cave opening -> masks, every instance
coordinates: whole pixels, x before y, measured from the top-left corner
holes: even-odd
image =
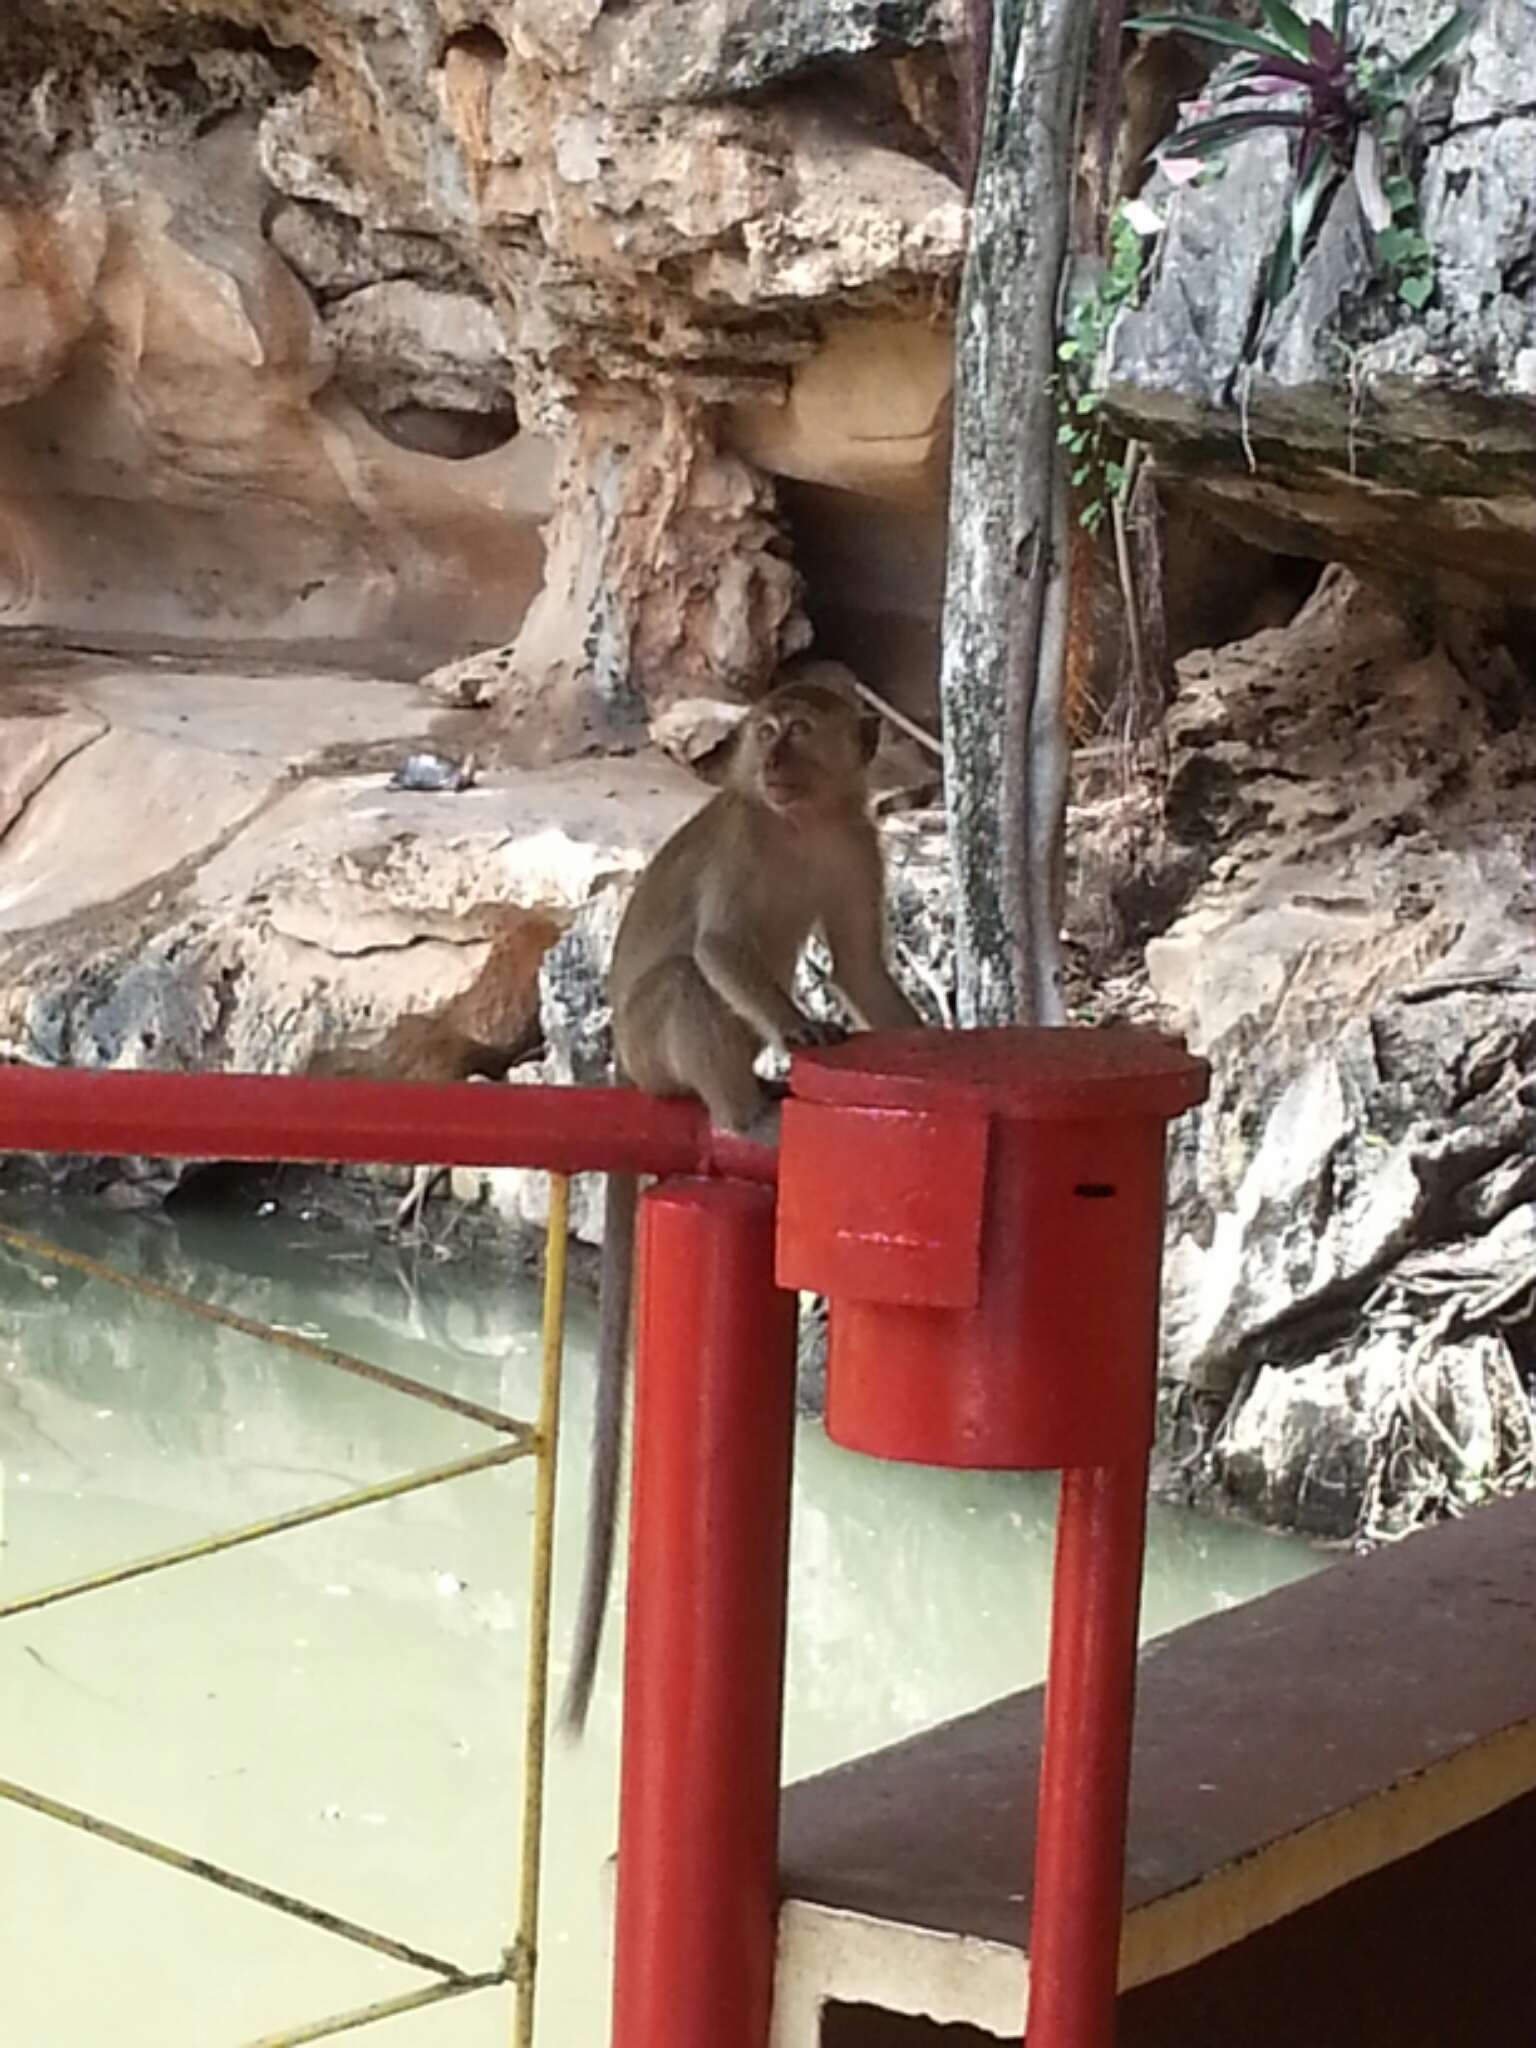
[[[455,32],[446,38],[442,53],[444,61],[450,53],[457,52],[491,66],[499,66],[505,63],[508,52],[504,39],[488,23],[475,23]]]

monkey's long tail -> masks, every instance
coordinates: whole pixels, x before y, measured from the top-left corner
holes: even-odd
[[[569,1672],[560,1715],[561,1732],[578,1740],[584,1731],[599,1658],[615,1549],[618,1492],[623,1450],[625,1395],[632,1305],[634,1244],[638,1181],[633,1175],[607,1175],[602,1256],[584,1573]]]

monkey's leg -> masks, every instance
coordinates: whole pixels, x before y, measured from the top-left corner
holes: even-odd
[[[630,994],[620,1048],[624,1067],[638,1087],[662,1095],[693,1094],[704,1101],[713,1125],[740,1134],[746,1131],[760,1111],[765,1097],[753,1068],[762,1043],[751,1027],[731,1010],[689,960],[679,958],[653,970]]]

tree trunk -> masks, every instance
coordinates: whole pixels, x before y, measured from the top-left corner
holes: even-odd
[[[1068,762],[1062,709],[1069,512],[1052,390],[1058,297],[1068,247],[1077,109],[1086,34],[1094,11],[1088,0],[995,0],[986,106],[958,319],[953,467],[941,682],[948,800],[956,884],[960,1023],[1061,1022],[1061,854]]]

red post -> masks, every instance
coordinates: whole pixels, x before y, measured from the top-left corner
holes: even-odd
[[[660,1183],[641,1200],[634,1446],[615,1943],[613,2048],[764,2048],[768,2038],[776,1939],[778,1816],[794,1391],[795,1300],[774,1284],[774,1200],[770,1189],[737,1181],[680,1179]]]
[[[1111,2048],[1114,2040],[1139,1609],[1145,1539],[1146,1461],[1130,1460],[1110,1466],[1068,1469],[1061,1476],[1030,1939],[1029,2048]]]
[[[1147,1464],[1153,1436],[1167,1121],[1205,1097],[1209,1071],[1177,1042],[1135,1030],[1030,1029],[857,1037],[841,1048],[797,1055],[782,1125],[778,1270],[782,1281],[829,1295],[828,1434],[851,1449],[938,1465],[1062,1470],[1031,1927],[1028,2048],[1111,2048],[1114,2040]]]

